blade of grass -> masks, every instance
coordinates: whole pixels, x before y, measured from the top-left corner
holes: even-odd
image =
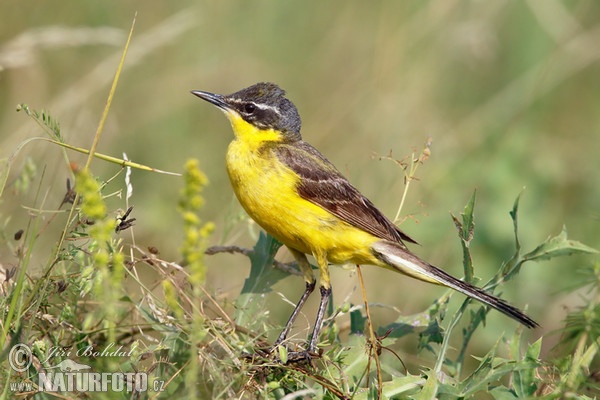
[[[134,16],[129,34],[117,69],[101,119],[93,141],[92,149],[90,149],[88,159],[85,168],[88,169],[94,156],[96,147],[98,143],[116,88],[117,84],[132,36],[137,14]],[[45,290],[50,281],[47,277],[49,276],[54,267],[58,262],[60,258],[60,253],[68,231],[68,224],[63,230],[51,262],[45,270],[43,276],[36,280],[35,286],[32,290],[30,296],[27,300],[26,304],[31,304],[37,297],[35,309],[39,309],[39,303],[43,298],[37,295],[40,290]],[[79,198],[77,194],[69,213],[67,221],[71,221],[75,213]],[[63,144],[57,141],[57,144]]]
[[[128,37],[119,63],[111,87],[104,110],[102,115],[91,147],[89,153],[88,159],[85,166],[85,169],[89,169],[92,161],[100,138],[103,131],[104,125],[107,118],[110,107],[115,94],[118,82],[131,40],[137,17],[137,11],[134,16]]]

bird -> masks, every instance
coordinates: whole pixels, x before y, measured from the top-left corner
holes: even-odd
[[[350,183],[331,162],[314,147],[303,140],[300,132],[301,119],[296,107],[286,96],[286,92],[275,83],[261,82],[228,95],[224,95],[193,89],[192,94],[212,104],[224,112],[235,134],[226,151],[226,167],[233,190],[239,202],[250,217],[268,233],[285,245],[296,260],[305,282],[305,289],[285,326],[273,345],[272,350],[283,344],[303,306],[316,287],[317,280],[306,255],[312,255],[316,261],[320,275],[319,288],[321,298],[306,354],[317,353],[317,342],[332,291],[329,264],[369,264],[404,274],[419,280],[448,287],[477,300],[503,313],[531,329],[539,325],[534,320],[502,299],[471,284],[458,279],[418,257],[408,249],[405,243],[417,243],[403,232]]]

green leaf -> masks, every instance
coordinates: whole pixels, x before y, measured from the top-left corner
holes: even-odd
[[[361,309],[356,309],[350,312],[350,334],[363,334],[365,331],[365,326],[367,319],[362,314]]]
[[[507,388],[503,386],[499,386],[492,389],[488,392],[495,400],[514,400],[518,399],[514,392]]]
[[[463,251],[463,263],[465,278],[466,282],[472,282],[474,278],[474,273],[472,261],[469,249],[471,240],[473,239],[474,233],[474,210],[476,194],[476,191],[474,191],[469,201],[461,214],[462,223],[458,218],[451,214],[452,218],[457,229],[461,240],[461,244]]]
[[[378,328],[377,333],[378,335],[382,335],[386,332],[391,330],[389,337],[397,338],[413,333],[417,328],[421,328],[426,327],[429,322],[429,316],[425,313],[420,313],[415,315],[407,316],[402,316],[392,323]]]
[[[541,352],[542,342],[542,338],[541,336],[538,340],[529,346],[526,355],[527,359],[534,360],[538,360],[539,356]]]
[[[440,344],[443,342],[444,334],[444,329],[439,324],[437,319],[433,319],[430,323],[425,330],[419,334],[418,351],[419,351],[425,348],[433,352],[431,345],[431,343]]]
[[[431,327],[434,322],[437,327],[441,329],[436,321],[438,318],[443,320],[449,299],[447,295],[435,301],[426,311],[417,314],[406,316],[402,315],[391,324],[381,327],[377,331],[378,335],[383,335],[392,330],[386,337],[393,338],[398,338],[417,331],[423,331],[423,329],[431,329],[430,333],[433,334],[434,332]]]
[[[462,227],[462,232],[461,236],[466,243],[468,243],[472,240],[474,232],[474,210],[476,195],[476,190],[474,190],[472,195],[469,201],[461,214],[463,220]]]
[[[274,267],[273,264],[276,253],[282,244],[271,236],[261,231],[259,235],[258,241],[254,247],[252,253],[249,257],[251,262],[250,274],[245,281],[241,292],[242,294],[251,293],[265,293],[270,292],[273,285],[280,280],[289,275],[288,274]]]
[[[46,129],[46,131],[49,135],[51,137],[59,141],[63,141],[61,134],[59,122],[55,118],[51,116],[47,110],[43,110],[39,111],[30,109],[27,104],[21,104],[17,106],[17,112],[24,111],[26,115],[32,118],[41,126]]]
[[[438,380],[434,371],[426,371],[427,378],[422,390],[419,394],[418,398],[423,400],[428,399],[437,399],[437,396],[439,384]]]
[[[460,384],[461,395],[472,394],[478,391],[487,389],[489,383],[489,379],[494,370],[493,363],[498,343],[497,342],[494,346],[482,360],[476,370]]]
[[[519,268],[523,261],[521,258],[521,246],[518,234],[518,210],[520,201],[523,191],[521,191],[515,200],[513,204],[513,208],[510,212],[511,219],[513,220],[513,226],[515,245],[515,251],[513,255],[507,262],[503,263],[500,274],[496,276],[496,283],[500,279],[504,277],[508,277],[513,274],[518,272]]]
[[[554,257],[570,255],[579,253],[588,254],[595,254],[599,252],[597,250],[577,241],[568,239],[566,227],[563,227],[561,233],[554,237],[550,238],[530,252],[523,256],[523,261],[539,261],[552,259]]]
[[[282,363],[285,364],[287,363],[288,359],[288,351],[286,347],[281,345],[280,345],[276,348],[278,349],[279,357]]]
[[[261,231],[259,238],[254,248],[252,253],[249,257],[251,262],[250,273],[248,277],[245,281],[241,293],[236,302],[237,308],[236,322],[241,326],[245,326],[257,317],[264,308],[265,299],[264,294],[270,292],[275,283],[289,275],[285,272],[274,267],[273,264],[277,251],[281,247],[281,243],[271,236]]]
[[[492,384],[497,384],[498,381],[506,375],[512,372],[528,371],[532,371],[540,365],[536,362],[527,361],[517,362],[519,363],[503,361],[500,365],[491,367],[487,365],[487,359],[486,364],[481,370],[478,370],[474,376],[467,379],[468,383],[461,392],[459,397],[463,397],[468,398],[476,393],[480,391],[487,392],[489,388]],[[530,398],[530,396],[526,396],[518,398]]]
[[[536,377],[536,371],[534,367],[530,369],[525,369],[514,372],[513,385],[516,393],[519,398],[531,398],[536,391],[538,379]],[[540,354],[542,342],[542,338],[541,338],[529,346],[523,360],[524,362],[539,363],[538,359]]]
[[[369,363],[369,355],[365,348],[365,337],[360,335],[350,335],[343,353],[343,375],[353,382],[359,382],[363,379]]]
[[[415,375],[408,375],[399,377],[395,376],[391,381],[384,382],[383,387],[383,395],[389,398],[398,398],[397,396],[405,397],[414,393],[425,383],[425,379],[421,376]]]
[[[516,248],[516,253],[515,257],[519,257],[521,247],[520,242],[518,236],[518,210],[521,197],[523,193],[523,189],[516,198],[514,202],[512,210],[510,212],[511,219],[513,220],[513,226],[515,238]]]

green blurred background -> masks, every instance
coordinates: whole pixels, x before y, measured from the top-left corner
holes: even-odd
[[[98,151],[119,157],[125,152],[131,160],[169,171],[181,172],[185,159],[196,156],[211,183],[205,193],[204,217],[218,225],[210,243],[252,247],[258,229],[246,220],[231,191],[224,167],[224,154],[233,134],[223,114],[189,94],[192,88],[227,94],[259,81],[274,81],[284,88],[303,116],[303,138],[321,150],[356,186],[391,218],[396,213],[403,189],[403,172],[395,163],[378,158],[391,152],[394,158],[403,159],[432,139],[432,155],[418,171],[402,213],[408,217],[400,227],[420,242],[414,252],[455,275],[462,276],[461,248],[449,212],[459,215],[473,190],[477,188],[476,230],[472,248],[477,275],[486,281],[515,250],[509,213],[516,196],[525,188],[520,210],[520,232],[526,252],[567,225],[570,237],[600,248],[600,118],[600,3],[595,1],[418,1],[344,2],[290,1],[219,2],[215,1],[146,2],[60,0],[29,3],[0,1],[0,153],[5,158],[25,139],[44,134],[32,120],[14,110],[19,102],[46,109],[60,121],[63,135],[71,145],[90,147],[133,16],[138,12],[133,40]],[[44,209],[56,209],[65,194],[65,180],[71,174],[59,147],[38,141],[25,147],[14,160],[0,210],[6,233],[25,227],[28,216],[23,206],[41,206],[33,200],[39,185]],[[157,246],[163,259],[176,260],[183,230],[175,205],[182,185],[180,178],[133,170],[135,241],[140,246]],[[574,278],[576,268],[592,259],[573,257],[547,263],[526,265],[520,276],[503,290],[511,302],[528,310],[547,332],[559,326],[566,309],[581,303],[580,295],[561,292]],[[445,290],[374,269],[365,269],[370,301],[393,305],[406,314],[422,310]],[[208,256],[208,288],[224,296],[235,299],[248,273],[248,259],[238,255]],[[356,275],[338,267],[333,271],[335,303],[347,297],[359,304]],[[34,254],[33,266],[43,266],[64,222],[63,214],[50,226]],[[498,331],[511,331],[516,324],[497,313],[489,317],[489,344],[495,342]],[[305,286],[299,278],[288,278],[275,287],[294,302]],[[292,309],[275,294],[270,302],[273,323],[282,323]],[[38,171],[28,191],[17,190],[20,177],[30,157]],[[95,174],[106,180],[119,170],[117,166],[96,160],[92,167]],[[398,314],[388,309],[374,310],[380,324],[392,322]],[[2,264],[16,262],[5,244],[0,247]],[[125,209],[125,201],[114,196],[108,201],[112,210]],[[85,156],[69,152],[70,160],[83,164]],[[124,187],[121,175],[106,193]],[[283,250],[279,257],[283,262],[292,258]],[[316,307],[316,297],[306,310]]]

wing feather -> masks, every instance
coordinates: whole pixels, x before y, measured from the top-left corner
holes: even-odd
[[[303,141],[298,141],[287,144],[279,144],[271,148],[282,162],[299,175],[300,181],[297,187],[298,194],[303,198],[315,204],[320,206],[347,223],[370,233],[377,237],[399,243],[403,245],[403,240],[413,243],[418,243],[404,233],[379,211],[371,201],[364,196],[317,150],[309,144]]]

